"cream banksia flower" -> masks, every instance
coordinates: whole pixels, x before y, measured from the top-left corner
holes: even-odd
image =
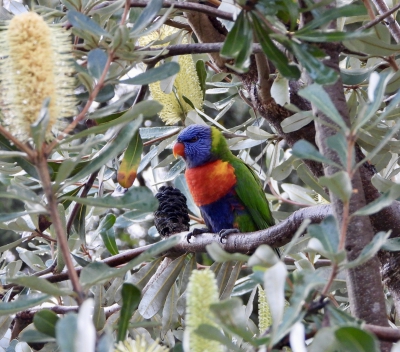
[[[203,102],[203,95],[193,59],[191,55],[183,55],[178,58],[178,62],[180,66],[180,71],[177,75],[174,82],[174,86],[176,90],[176,96],[173,91],[167,94],[162,91],[159,82],[154,83],[149,85],[150,92],[152,97],[164,105],[163,109],[159,114],[161,119],[167,124],[171,125],[183,120],[188,112],[194,109],[184,101],[183,96],[187,97],[197,109],[202,110]],[[139,44],[144,46],[156,40],[162,40],[179,31],[172,27],[164,25],[158,30],[145,37],[139,38]],[[165,43],[157,47],[166,46],[170,43]],[[181,43],[188,43],[185,37]]]
[[[202,324],[207,324],[219,328],[210,309],[210,305],[218,302],[218,291],[217,284],[214,273],[211,270],[207,269],[202,271],[195,270],[191,273],[187,290],[186,327],[184,338],[185,351],[196,352],[220,352],[224,351],[222,345],[215,341],[204,338],[193,332]]]
[[[3,116],[3,124],[14,136],[22,141],[26,141],[30,136],[30,125],[37,120],[44,100],[50,97],[49,112],[49,122],[46,134],[46,140],[52,139],[52,131],[57,131],[60,119],[75,114],[74,80],[71,76],[73,72],[72,49],[68,33],[61,28],[50,26],[37,14],[33,12],[27,12],[14,17],[0,34],[0,57],[4,57],[0,61],[0,105]]]
[[[141,335],[138,335],[135,340],[128,338],[124,341],[120,341],[116,346],[114,352],[167,352],[170,350],[165,347],[158,344],[158,340],[150,344],[146,341],[145,337]]]

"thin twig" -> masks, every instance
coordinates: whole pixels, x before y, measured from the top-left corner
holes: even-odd
[[[360,27],[358,30],[361,31],[371,28],[389,16],[395,12],[400,9],[400,3],[398,4],[388,11],[377,17],[373,20],[366,24]]]
[[[114,52],[109,52],[108,58],[101,76],[98,81],[95,87],[89,96],[88,100],[85,106],[82,110],[76,117],[60,134],[57,139],[54,140],[51,144],[47,145],[45,151],[45,155],[49,155],[51,151],[58,143],[61,140],[71,132],[78,124],[78,123],[84,119],[91,105],[103,86],[106,77],[110,66],[113,61],[114,57]]]
[[[396,42],[399,43],[400,41],[400,27],[399,23],[395,20],[391,14],[389,14],[386,18],[385,24],[389,30]],[[387,13],[390,11],[385,1],[383,0],[372,0],[373,3],[378,11],[378,13],[382,15]]]
[[[20,150],[26,153],[30,159],[34,158],[36,153],[35,152],[34,150],[29,147],[29,146],[23,143],[16,138],[1,125],[0,126],[0,132],[4,137],[10,141]]]
[[[67,237],[57,207],[57,200],[54,194],[51,185],[51,181],[47,161],[42,152],[35,161],[35,165],[37,169],[48,203],[47,205],[54,228],[57,235],[58,245],[61,251],[68,270],[68,276],[70,279],[74,290],[77,294],[77,301],[79,305],[84,301],[84,293],[79,281],[79,279],[73,263],[70,251],[68,245]]]
[[[66,230],[67,230],[67,234],[69,235],[74,221],[82,205],[80,203],[76,203],[69,217]],[[80,196],[80,198],[85,198],[92,187],[94,182],[95,181],[98,174],[98,171],[97,171],[93,173],[85,184],[85,185]]]

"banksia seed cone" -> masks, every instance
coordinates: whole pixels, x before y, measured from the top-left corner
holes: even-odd
[[[155,225],[160,235],[167,236],[184,231],[189,231],[189,221],[188,210],[186,202],[186,198],[179,190],[172,187],[168,187],[162,186],[156,196],[159,202],[159,206],[157,210],[154,214],[154,219]]]
[[[37,120],[44,100],[50,97],[49,114],[50,118],[46,134],[46,139],[52,139],[52,130],[57,131],[60,118],[75,115],[74,79],[70,76],[73,72],[73,64],[72,49],[68,33],[60,27],[49,26],[39,15],[33,12],[28,12],[16,16],[9,22],[5,30],[0,32],[0,56],[4,58],[0,62],[0,104],[4,118],[3,123],[13,135],[22,141],[26,141],[30,136],[30,125]]]

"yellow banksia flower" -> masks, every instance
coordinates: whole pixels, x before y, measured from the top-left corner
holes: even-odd
[[[259,325],[259,329],[260,333],[264,333],[272,324],[272,317],[269,304],[267,300],[265,292],[261,285],[258,285],[258,311]],[[286,299],[285,302],[285,309],[290,305],[288,301]]]
[[[158,340],[150,344],[148,343],[143,335],[138,335],[135,340],[128,338],[124,341],[120,341],[116,346],[113,352],[168,352],[169,348],[159,345]]]
[[[25,141],[30,137],[30,125],[37,120],[44,100],[50,97],[49,112],[49,122],[45,139],[50,140],[60,126],[60,119],[75,114],[74,79],[70,76],[73,72],[72,49],[68,33],[60,27],[50,26],[37,14],[33,12],[27,12],[14,17],[0,34],[0,56],[4,58],[0,62],[0,105],[3,116],[3,125],[18,139]]]
[[[258,285],[258,307],[259,329],[260,333],[262,333],[269,328],[272,324],[272,316],[271,314],[269,305],[266,298],[265,292],[261,286],[262,285]]]
[[[194,332],[201,324],[206,324],[218,328],[218,326],[211,310],[210,309],[210,305],[218,302],[218,291],[217,284],[214,273],[210,269],[202,270],[201,271],[195,270],[191,274],[187,290],[186,328],[184,339],[184,344],[192,352],[223,352],[223,346],[216,341],[211,340],[202,337]]]
[[[176,96],[173,91],[167,94],[162,91],[159,82],[154,83],[149,85],[150,92],[152,97],[164,105],[163,110],[159,113],[160,117],[166,124],[171,125],[184,120],[187,113],[194,109],[184,101],[183,96],[187,97],[198,110],[203,110],[203,95],[193,59],[191,55],[183,55],[178,58],[178,62],[180,66],[180,71],[175,78],[174,85],[176,89]],[[139,44],[144,46],[156,40],[163,40],[178,31],[176,28],[164,25],[158,30],[150,34],[139,39]],[[169,42],[158,45],[154,47],[168,46]],[[188,43],[185,37],[181,43]]]

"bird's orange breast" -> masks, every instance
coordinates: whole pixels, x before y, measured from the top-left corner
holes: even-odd
[[[217,161],[209,163],[205,165],[189,169],[186,170],[185,175],[189,189],[197,206],[203,206],[217,201],[228,193],[236,183],[235,169],[229,163],[218,159]]]

